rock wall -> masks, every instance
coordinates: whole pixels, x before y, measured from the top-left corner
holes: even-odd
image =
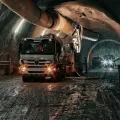
[[[9,54],[10,58],[14,61],[18,60],[18,47],[20,42],[23,37],[27,37],[31,31],[32,27],[32,25],[26,21],[25,22],[23,26],[21,26],[18,33],[15,33],[15,30],[19,25],[21,18],[17,16],[17,15],[12,12],[2,4],[1,6],[0,4],[0,59],[6,59],[6,57],[2,57],[6,55],[4,54]]]

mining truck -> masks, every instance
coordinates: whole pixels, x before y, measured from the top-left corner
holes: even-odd
[[[19,59],[20,66],[19,70],[22,75],[22,78],[23,82],[30,82],[32,77],[33,78],[35,79],[37,77],[42,78],[38,80],[49,79],[47,80],[51,79],[55,81],[64,79],[65,77],[71,75],[73,72],[74,74],[74,53],[73,46],[70,42],[70,44],[63,44],[62,40],[56,36],[52,34],[47,35],[41,36],[37,38],[23,38],[20,44],[19,45],[20,61]]]

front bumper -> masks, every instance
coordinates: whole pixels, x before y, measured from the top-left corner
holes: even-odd
[[[43,71],[36,71],[28,70],[30,71],[26,71],[22,72],[21,70],[20,74],[23,76],[31,76],[36,77],[34,76],[41,77],[50,77],[55,76],[56,72],[55,72],[48,73],[50,72],[44,72],[47,70]]]

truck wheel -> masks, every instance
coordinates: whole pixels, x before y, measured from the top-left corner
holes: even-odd
[[[65,79],[65,72],[59,72],[56,76],[56,80],[61,81]]]
[[[60,75],[60,79],[61,81],[65,80],[65,76],[66,74],[62,72]]]
[[[30,82],[30,78],[27,76],[22,76],[22,81],[25,82]]]

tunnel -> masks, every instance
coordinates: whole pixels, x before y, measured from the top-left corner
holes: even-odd
[[[52,0],[0,0],[0,120],[120,120],[120,47],[120,1],[118,0]]]

